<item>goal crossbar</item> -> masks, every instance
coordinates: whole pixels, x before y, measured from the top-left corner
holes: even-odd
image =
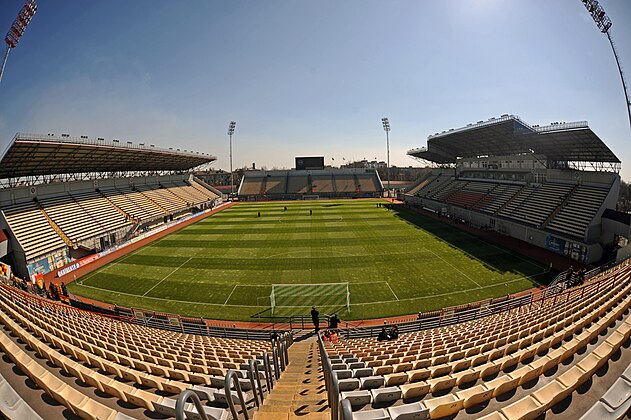
[[[270,296],[270,302],[273,315],[278,308],[298,308],[307,309],[312,306],[329,307],[338,309],[345,307],[350,313],[350,292],[349,283],[319,283],[301,284],[292,283],[288,284],[272,284],[272,288]]]

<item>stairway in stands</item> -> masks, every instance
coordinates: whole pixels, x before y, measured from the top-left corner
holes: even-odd
[[[330,418],[327,396],[317,342],[314,336],[306,340],[294,343],[288,350],[289,356],[289,364],[272,390],[254,416],[254,420],[274,420],[278,419],[287,420],[298,418],[312,420],[325,420]]]

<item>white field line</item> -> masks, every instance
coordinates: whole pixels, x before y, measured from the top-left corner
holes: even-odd
[[[547,274],[547,271],[543,271],[532,276],[526,276],[503,282],[486,285],[475,288],[458,290],[439,294],[435,294],[424,296],[420,296],[416,297],[399,299],[399,301],[410,301],[438,297],[451,295],[460,293],[474,291],[494,287],[503,284],[515,283],[515,282],[536,277],[543,274]],[[351,304],[351,306],[357,306],[371,304],[378,304],[396,302],[389,299],[389,301],[379,301],[367,302],[363,303]]]
[[[148,290],[142,295],[144,297],[152,290],[159,285],[165,280],[177,271],[184,265],[190,261],[193,257],[194,256],[192,256],[183,263],[172,271],[166,276],[152,287]]]
[[[224,306],[228,303],[228,302],[230,298],[236,289],[238,285],[238,283],[236,283],[233,288],[231,292],[224,303],[223,307]]]
[[[281,253],[271,255],[263,257],[263,258],[268,259],[281,256],[285,256],[293,254],[309,254],[310,257],[311,253],[312,253],[311,249],[304,249],[306,250],[289,251]],[[362,256],[363,255],[354,254],[343,251],[341,251],[329,249],[327,252],[345,255],[356,257]]]
[[[139,298],[156,300],[160,301],[175,302],[180,303],[200,305],[216,306],[223,307],[221,306],[235,307],[250,308],[254,308],[257,306],[245,305],[236,305],[216,303],[202,302],[180,300],[146,296],[116,291],[109,289],[86,285],[81,285],[84,287],[103,291],[108,292],[112,294],[116,294]],[[80,295],[76,295],[80,297]]]
[[[257,306],[249,305],[241,305],[214,303],[205,302],[189,301],[146,296],[116,291],[99,287],[86,285],[81,285],[81,287],[104,291],[113,294],[123,295],[132,297],[162,301],[190,304],[223,307],[257,308]],[[501,285],[503,283],[496,283],[476,288],[460,290],[438,294],[408,298],[399,299],[398,301],[408,301],[419,300],[450,295],[482,289],[489,288]],[[513,283],[519,281],[536,277],[547,273],[547,271],[543,271],[532,276],[527,277],[526,276],[503,282],[505,284]],[[363,306],[369,304],[378,304],[398,302],[394,300],[389,300],[385,301],[377,301],[361,303],[351,303],[351,306]],[[366,282],[354,283],[357,284],[366,284],[383,283],[383,281],[378,282]],[[255,285],[250,286],[242,285],[238,285],[241,287],[262,287]]]
[[[131,253],[124,256],[119,259],[111,264],[107,264],[104,266],[88,274],[88,276],[80,280],[80,284],[84,285],[83,284],[84,281],[89,279],[102,271],[106,268],[110,268],[130,257],[137,253],[143,249],[143,247],[140,247],[140,248],[136,250]]]
[[[443,258],[438,254],[428,249],[424,249],[430,252],[447,264],[463,275],[468,279],[478,286],[478,288],[482,288],[482,286],[470,277],[465,273],[455,266]]]
[[[93,271],[94,272],[89,273],[87,277],[83,278],[79,284],[83,285],[84,281],[89,279],[102,271],[107,268],[110,268],[121,262],[134,255],[142,250],[148,249],[152,247],[170,236],[171,235],[166,235],[166,236],[144,246],[142,246],[136,250],[128,254],[121,257],[116,261],[110,264],[107,264],[97,270]]]
[[[389,282],[387,281],[385,281],[386,285],[387,285],[391,292],[394,296],[397,301],[399,301],[399,299],[389,284]]]

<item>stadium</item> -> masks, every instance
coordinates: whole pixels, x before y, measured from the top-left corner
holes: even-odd
[[[16,133],[0,155],[0,376],[0,417],[14,419],[297,419],[462,419],[627,418],[631,407],[631,215],[619,209],[622,163],[607,139],[585,121],[534,124],[509,113],[431,134],[405,154],[424,166],[421,177],[396,190],[390,186],[390,122],[383,118],[388,155],[385,168],[339,164],[310,148],[293,157],[293,168],[232,169],[232,143],[236,122],[229,122],[230,180],[217,182],[211,169],[221,158],[207,151],[193,151],[185,139],[138,141],[84,135]],[[8,35],[6,61],[37,9],[35,0],[27,1]],[[585,0],[587,11],[598,16],[603,7]],[[449,115],[452,125],[462,124],[458,116]]]

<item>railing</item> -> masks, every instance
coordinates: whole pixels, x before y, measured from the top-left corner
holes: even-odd
[[[191,398],[193,402],[201,419],[202,420],[208,420],[208,417],[205,412],[202,404],[199,397],[195,392],[190,389],[187,389],[180,393],[176,401],[175,411],[176,413],[176,420],[185,420],[186,416],[184,412],[184,408],[186,403]]]
[[[132,149],[171,153],[176,153],[181,155],[196,156],[196,157],[203,156],[216,159],[217,158],[206,153],[175,149],[168,149],[157,147],[151,145],[147,146],[142,143],[134,143],[130,141],[120,141],[118,140],[106,141],[100,138],[94,138],[67,136],[46,135],[26,133],[17,133],[14,138],[14,142],[17,140],[33,140],[47,142],[104,146]],[[9,147],[13,144],[10,142]]]
[[[338,420],[339,414],[339,386],[336,375],[334,374],[331,361],[325,348],[324,343],[320,334],[318,334],[318,345],[323,371],[325,386],[327,393],[327,399],[331,415],[331,420]]]
[[[566,122],[541,126],[531,126],[530,128],[539,133],[546,132],[554,131],[571,129],[580,128],[587,128],[588,126],[587,121],[577,121],[575,122],[570,122],[566,123]]]
[[[258,408],[262,405],[265,397],[265,392],[270,393],[274,386],[274,381],[279,379],[281,373],[288,364],[288,349],[294,341],[292,332],[281,334],[272,340],[272,360],[270,360],[269,353],[265,351],[261,360],[253,359],[248,362],[247,374],[252,390],[252,400],[246,400],[235,370],[230,369],[226,374],[224,384],[224,390],[231,414],[234,419],[240,418],[233,398],[232,387],[234,387],[242,413],[246,420],[250,418],[248,410],[248,403],[254,402],[254,405]],[[202,407],[197,404],[198,397],[192,388],[180,393],[176,405],[176,419],[185,419],[184,405],[188,399],[192,398],[197,410],[203,418],[206,418]],[[264,371],[265,387],[263,386],[259,366]]]
[[[238,399],[242,409],[243,414],[246,420],[249,420],[247,406],[240,383],[239,383],[236,371],[230,369],[227,373],[225,378],[225,382],[224,389],[226,397],[233,419],[238,419],[239,417],[232,397],[231,386],[231,381],[236,391]]]

